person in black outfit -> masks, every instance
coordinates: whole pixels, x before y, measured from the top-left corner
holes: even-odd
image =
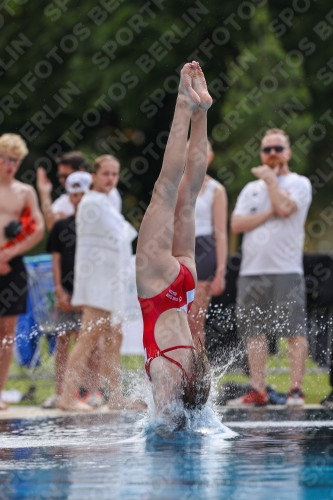
[[[55,287],[56,305],[53,318],[55,325],[57,336],[55,359],[56,394],[48,398],[42,405],[45,408],[56,408],[62,389],[63,378],[66,367],[71,336],[74,334],[76,337],[81,325],[81,311],[71,305],[71,297],[73,293],[74,275],[74,267],[76,240],[75,215],[79,204],[85,192],[88,190],[91,183],[91,177],[90,173],[78,171],[69,175],[66,181],[66,191],[69,193],[71,202],[75,208],[75,214],[63,219],[58,220],[54,225],[50,233],[47,245],[47,251],[52,254],[54,283]]]

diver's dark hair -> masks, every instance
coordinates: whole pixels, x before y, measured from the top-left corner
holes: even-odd
[[[194,377],[190,382],[185,379],[184,374],[183,377],[182,389],[180,394],[180,398],[184,405],[184,409],[192,409],[201,408],[207,401],[210,393],[211,381],[210,365],[205,349],[200,340],[200,347],[196,350],[191,350],[193,358],[193,369]]]

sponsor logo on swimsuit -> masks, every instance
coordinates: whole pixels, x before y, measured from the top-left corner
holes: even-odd
[[[171,290],[170,289],[166,295],[166,297],[174,301],[181,301],[181,296],[179,299],[177,296],[177,292],[175,292]]]

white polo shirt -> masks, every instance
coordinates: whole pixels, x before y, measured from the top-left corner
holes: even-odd
[[[292,172],[288,174],[276,177],[280,188],[288,193],[291,199],[297,204],[298,210],[289,217],[273,217],[253,230],[244,233],[242,245],[242,261],[239,276],[249,276],[263,274],[303,274],[303,250],[305,233],[304,226],[312,197],[311,182],[305,177]],[[263,212],[271,209],[271,203],[266,183],[262,180],[257,180],[246,185],[241,192],[237,200],[233,215],[249,215]]]

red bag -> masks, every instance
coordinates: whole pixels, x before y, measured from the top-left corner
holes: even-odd
[[[25,239],[29,235],[36,231],[36,225],[35,221],[31,216],[31,210],[28,205],[24,210],[19,220],[22,226],[22,229],[20,233],[12,239],[7,242],[1,246],[1,250],[8,248]]]

